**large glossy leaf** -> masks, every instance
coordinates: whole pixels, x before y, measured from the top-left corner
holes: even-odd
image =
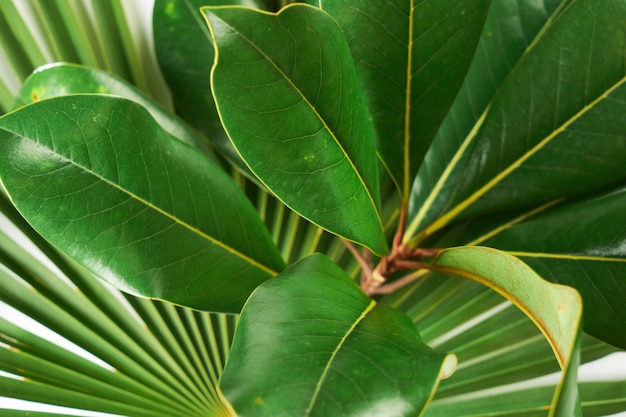
[[[112,96],[74,95],[45,100],[5,115],[0,121],[1,141],[0,177],[13,202],[33,226],[50,241],[101,277],[128,291],[202,309],[237,312],[253,289],[283,267],[283,262],[266,229],[245,197],[231,180],[205,156],[163,131],[146,110],[134,102]]]
[[[177,112],[188,122],[210,139],[227,158],[243,167],[241,160],[234,150],[223,129],[215,105],[210,84],[210,69],[214,60],[214,49],[209,30],[200,11],[201,6],[214,5],[238,5],[262,8],[263,2],[256,0],[155,0],[152,18],[155,50],[160,69],[170,88]]]
[[[603,306],[584,310],[584,327],[585,331],[609,343],[626,349],[626,307],[624,303],[626,296],[626,248],[623,220],[626,215],[626,189],[621,188],[614,191],[588,199],[561,204],[534,216],[522,217],[517,221],[496,229],[491,233],[475,239],[472,243],[492,246],[512,253],[521,258],[546,279],[574,287],[580,292],[586,306]]]
[[[459,276],[479,282],[493,289],[511,301],[529,316],[548,340],[563,371],[563,377],[555,395],[550,415],[565,416],[581,415],[576,385],[576,373],[579,361],[579,344],[578,339],[582,313],[582,301],[579,294],[571,287],[546,282],[529,267],[518,259],[503,252],[483,247],[459,247],[443,251],[434,261],[432,266],[434,270]]]
[[[220,385],[222,392],[240,417],[247,416],[345,416],[384,415],[388,417],[418,415],[428,402],[442,372],[448,372],[449,363],[455,357],[436,353],[424,344],[411,321],[391,308],[381,306],[367,297],[345,273],[327,258],[321,255],[313,255],[291,267],[256,290],[244,307]]]
[[[110,94],[126,98],[135,101],[145,107],[165,131],[175,137],[200,149],[209,155],[213,156],[212,150],[198,134],[180,119],[126,81],[110,73],[76,64],[59,63],[44,66],[37,69],[23,84],[15,98],[13,108],[19,108],[31,103],[54,97],[79,93]]]
[[[212,74],[212,87],[225,128],[239,153],[259,179],[288,206],[312,222],[338,235],[366,246],[379,255],[387,252],[386,243],[379,213],[379,184],[374,137],[349,49],[341,30],[328,14],[314,7],[300,4],[288,6],[276,15],[239,7],[203,8],[219,50]]]
[[[421,181],[416,183],[415,193],[427,198],[416,197],[413,206],[412,222],[407,239],[417,234],[428,235],[455,219],[477,214],[547,202],[559,197],[574,196],[620,183],[626,176],[621,167],[624,163],[626,141],[620,121],[625,108],[623,97],[626,93],[623,63],[625,1],[586,0],[572,3],[551,20],[508,74],[499,91],[469,132],[438,182],[424,193]]]
[[[371,115],[377,135],[378,149],[380,157],[400,191],[405,202],[418,168],[441,122],[457,94],[475,51],[491,0],[458,0],[432,1],[396,0],[381,1],[339,0],[321,2],[321,6],[335,18],[344,31],[354,57],[368,102]]]

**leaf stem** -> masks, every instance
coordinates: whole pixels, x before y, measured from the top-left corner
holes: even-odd
[[[360,286],[368,296],[380,294],[388,294],[403,286],[413,282],[420,277],[430,272],[429,265],[418,260],[435,256],[442,250],[427,248],[410,248],[402,242],[407,224],[406,206],[402,203],[400,211],[398,225],[392,241],[392,248],[391,253],[381,259],[374,269],[371,262],[371,255],[361,255],[351,242],[343,241],[344,245],[348,248],[360,265],[362,270]],[[415,272],[391,283],[385,284],[394,273],[405,270],[414,270]]]
[[[419,269],[395,281],[385,284],[373,289],[373,295],[380,295],[389,294],[401,288],[414,282],[418,279],[423,277],[431,272],[429,269],[422,268],[424,269]]]

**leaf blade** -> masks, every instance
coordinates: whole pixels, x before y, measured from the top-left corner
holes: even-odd
[[[332,15],[343,29],[354,56],[377,135],[379,156],[397,186],[404,201],[408,200],[411,183],[438,127],[454,98],[472,58],[488,8],[490,1],[470,2],[420,2],[403,0],[379,2],[362,2],[355,0],[321,2],[321,7]]]
[[[379,210],[379,184],[373,134],[362,100],[355,72],[341,31],[330,17],[319,9],[301,4],[288,6],[276,14],[235,7],[203,8],[218,50],[212,73],[212,87],[222,121],[235,147],[257,177],[287,205],[307,219],[336,234],[364,245],[380,255],[387,252]],[[281,44],[279,39],[293,39],[293,44]]]
[[[12,131],[1,143],[7,157],[2,160],[2,181],[20,210],[39,231],[98,275],[127,290],[150,297],[161,298],[199,308],[211,308],[237,311],[254,288],[282,268],[283,262],[267,231],[244,196],[224,173],[200,153],[167,135],[141,106],[128,100],[107,96],[77,95],[46,100],[23,108],[0,119],[0,128]],[[221,271],[224,281],[207,280],[210,271]],[[232,288],[225,288],[225,282],[242,277]],[[266,244],[255,246],[250,242],[257,240]],[[45,181],[50,187],[42,188],[39,181]]]
[[[391,309],[383,308],[368,298],[344,272],[322,255],[313,255],[290,268],[254,293],[246,305],[220,385],[222,392],[240,415],[273,416],[359,415],[363,412],[384,412],[390,416],[414,415],[426,405],[436,384],[447,356],[435,353],[423,344],[411,322]],[[246,361],[245,357],[256,357],[255,361]]]
[[[459,97],[458,106],[450,117],[432,155],[432,163],[416,179],[411,209],[411,223],[405,240],[415,242],[454,220],[474,215],[544,203],[553,199],[572,196],[614,185],[620,181],[607,173],[599,161],[620,165],[618,148],[622,146],[623,138],[611,132],[617,129],[614,114],[620,112],[624,76],[621,57],[623,5],[618,3],[605,4],[601,1],[572,2],[552,1],[547,10],[533,10],[526,24],[524,16],[516,12],[517,18],[537,34],[532,42],[512,36],[493,23],[499,17],[502,22],[510,21],[506,8],[514,8],[514,4],[496,3],[493,11],[498,13],[488,25],[479,49],[481,54],[470,72],[471,78]],[[456,153],[453,166],[442,167],[439,160],[455,146],[442,135],[458,136],[462,135],[457,144],[465,148]],[[494,70],[493,85],[486,81],[482,84],[488,93],[482,93],[479,73]],[[586,34],[585,41],[574,52],[562,46],[579,38],[581,32]],[[501,48],[496,42],[500,38],[506,43]],[[605,148],[614,148],[613,152],[602,153]],[[496,56],[496,65],[491,64],[491,56]],[[597,146],[584,148],[593,141]],[[525,50],[516,45],[525,42]],[[447,168],[444,178],[438,174]],[[500,48],[510,52],[510,59]],[[418,236],[426,227],[428,232]]]

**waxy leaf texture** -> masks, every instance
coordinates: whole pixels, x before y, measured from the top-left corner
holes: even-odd
[[[267,231],[252,206],[230,178],[207,157],[166,133],[143,107],[134,102],[112,96],[74,95],[46,100],[26,106],[0,119],[2,159],[0,163],[0,177],[13,202],[38,232],[100,277],[129,292],[196,308],[217,311],[238,312],[251,290],[283,269],[283,262]]]

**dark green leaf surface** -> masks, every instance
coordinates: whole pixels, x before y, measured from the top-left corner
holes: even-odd
[[[111,96],[77,95],[50,99],[27,106],[0,119],[0,128],[5,130],[0,141],[1,154],[0,173],[4,185],[18,209],[41,234],[99,276],[127,291],[201,309],[237,312],[253,289],[283,268],[283,262],[266,229],[245,197],[231,180],[205,156],[163,131],[146,110],[134,102]]]
[[[243,167],[245,166],[232,146],[220,122],[211,90],[210,79],[210,70],[214,60],[214,49],[209,30],[200,11],[201,6],[214,5],[242,5],[262,8],[262,2],[255,0],[156,0],[153,9],[154,44],[159,67],[171,90],[177,113],[193,126],[209,138],[228,159]]]
[[[418,234],[421,227],[426,227],[421,234],[429,235],[455,219],[501,210],[540,204],[557,198],[577,195],[614,185],[625,179],[626,173],[621,168],[626,162],[626,137],[623,133],[621,116],[626,110],[623,56],[626,3],[622,1],[588,0],[572,3],[553,19],[509,73],[500,90],[464,140],[454,158],[426,199],[414,201],[412,219],[407,239]],[[422,187],[416,184],[416,193],[420,195]],[[442,214],[439,219],[432,218],[433,213]]]
[[[492,3],[476,53],[465,80],[451,109],[441,126],[414,181],[409,208],[413,222],[409,229],[409,237],[432,221],[445,209],[445,199],[435,200],[438,194],[450,194],[455,184],[447,181],[453,167],[465,164],[468,156],[466,139],[470,134],[499,88],[530,46],[533,40],[547,23],[555,10],[563,8],[569,0],[546,0],[541,3],[533,2],[516,2],[505,0],[496,0]]]
[[[181,120],[163,107],[126,81],[110,73],[76,64],[68,64],[62,63],[43,66],[34,72],[23,84],[14,101],[14,108],[19,108],[31,103],[54,97],[81,93],[106,94],[116,95],[137,102],[147,109],[163,129],[175,137],[200,149],[212,157],[212,151],[198,134]]]
[[[322,8],[334,17],[343,29],[353,55],[368,102],[376,133],[380,157],[406,202],[411,184],[419,166],[440,124],[457,94],[475,51],[491,0],[433,0],[427,1],[405,0],[367,1],[355,0],[322,1]]]
[[[559,205],[550,210],[502,228],[494,233],[475,240],[475,242],[505,250],[520,257],[546,279],[574,287],[581,293],[585,305],[600,307],[584,309],[584,327],[585,331],[609,343],[626,349],[626,250],[624,218],[626,214],[626,189],[620,189],[589,199]]]
[[[221,391],[240,417],[348,416],[381,415],[389,417],[418,415],[428,402],[439,378],[447,355],[437,354],[424,344],[410,319],[392,309],[378,305],[366,296],[344,272],[323,255],[314,255],[296,264],[256,290],[244,307],[228,361],[220,383]]]
[[[239,153],[259,179],[289,207],[312,222],[338,235],[366,246],[379,255],[386,253],[387,249],[379,213],[379,185],[374,135],[361,94],[359,83],[347,44],[340,29],[330,16],[317,8],[302,4],[285,7],[278,15],[237,7],[203,8],[215,39],[218,53],[212,75],[212,87],[225,128]]]

